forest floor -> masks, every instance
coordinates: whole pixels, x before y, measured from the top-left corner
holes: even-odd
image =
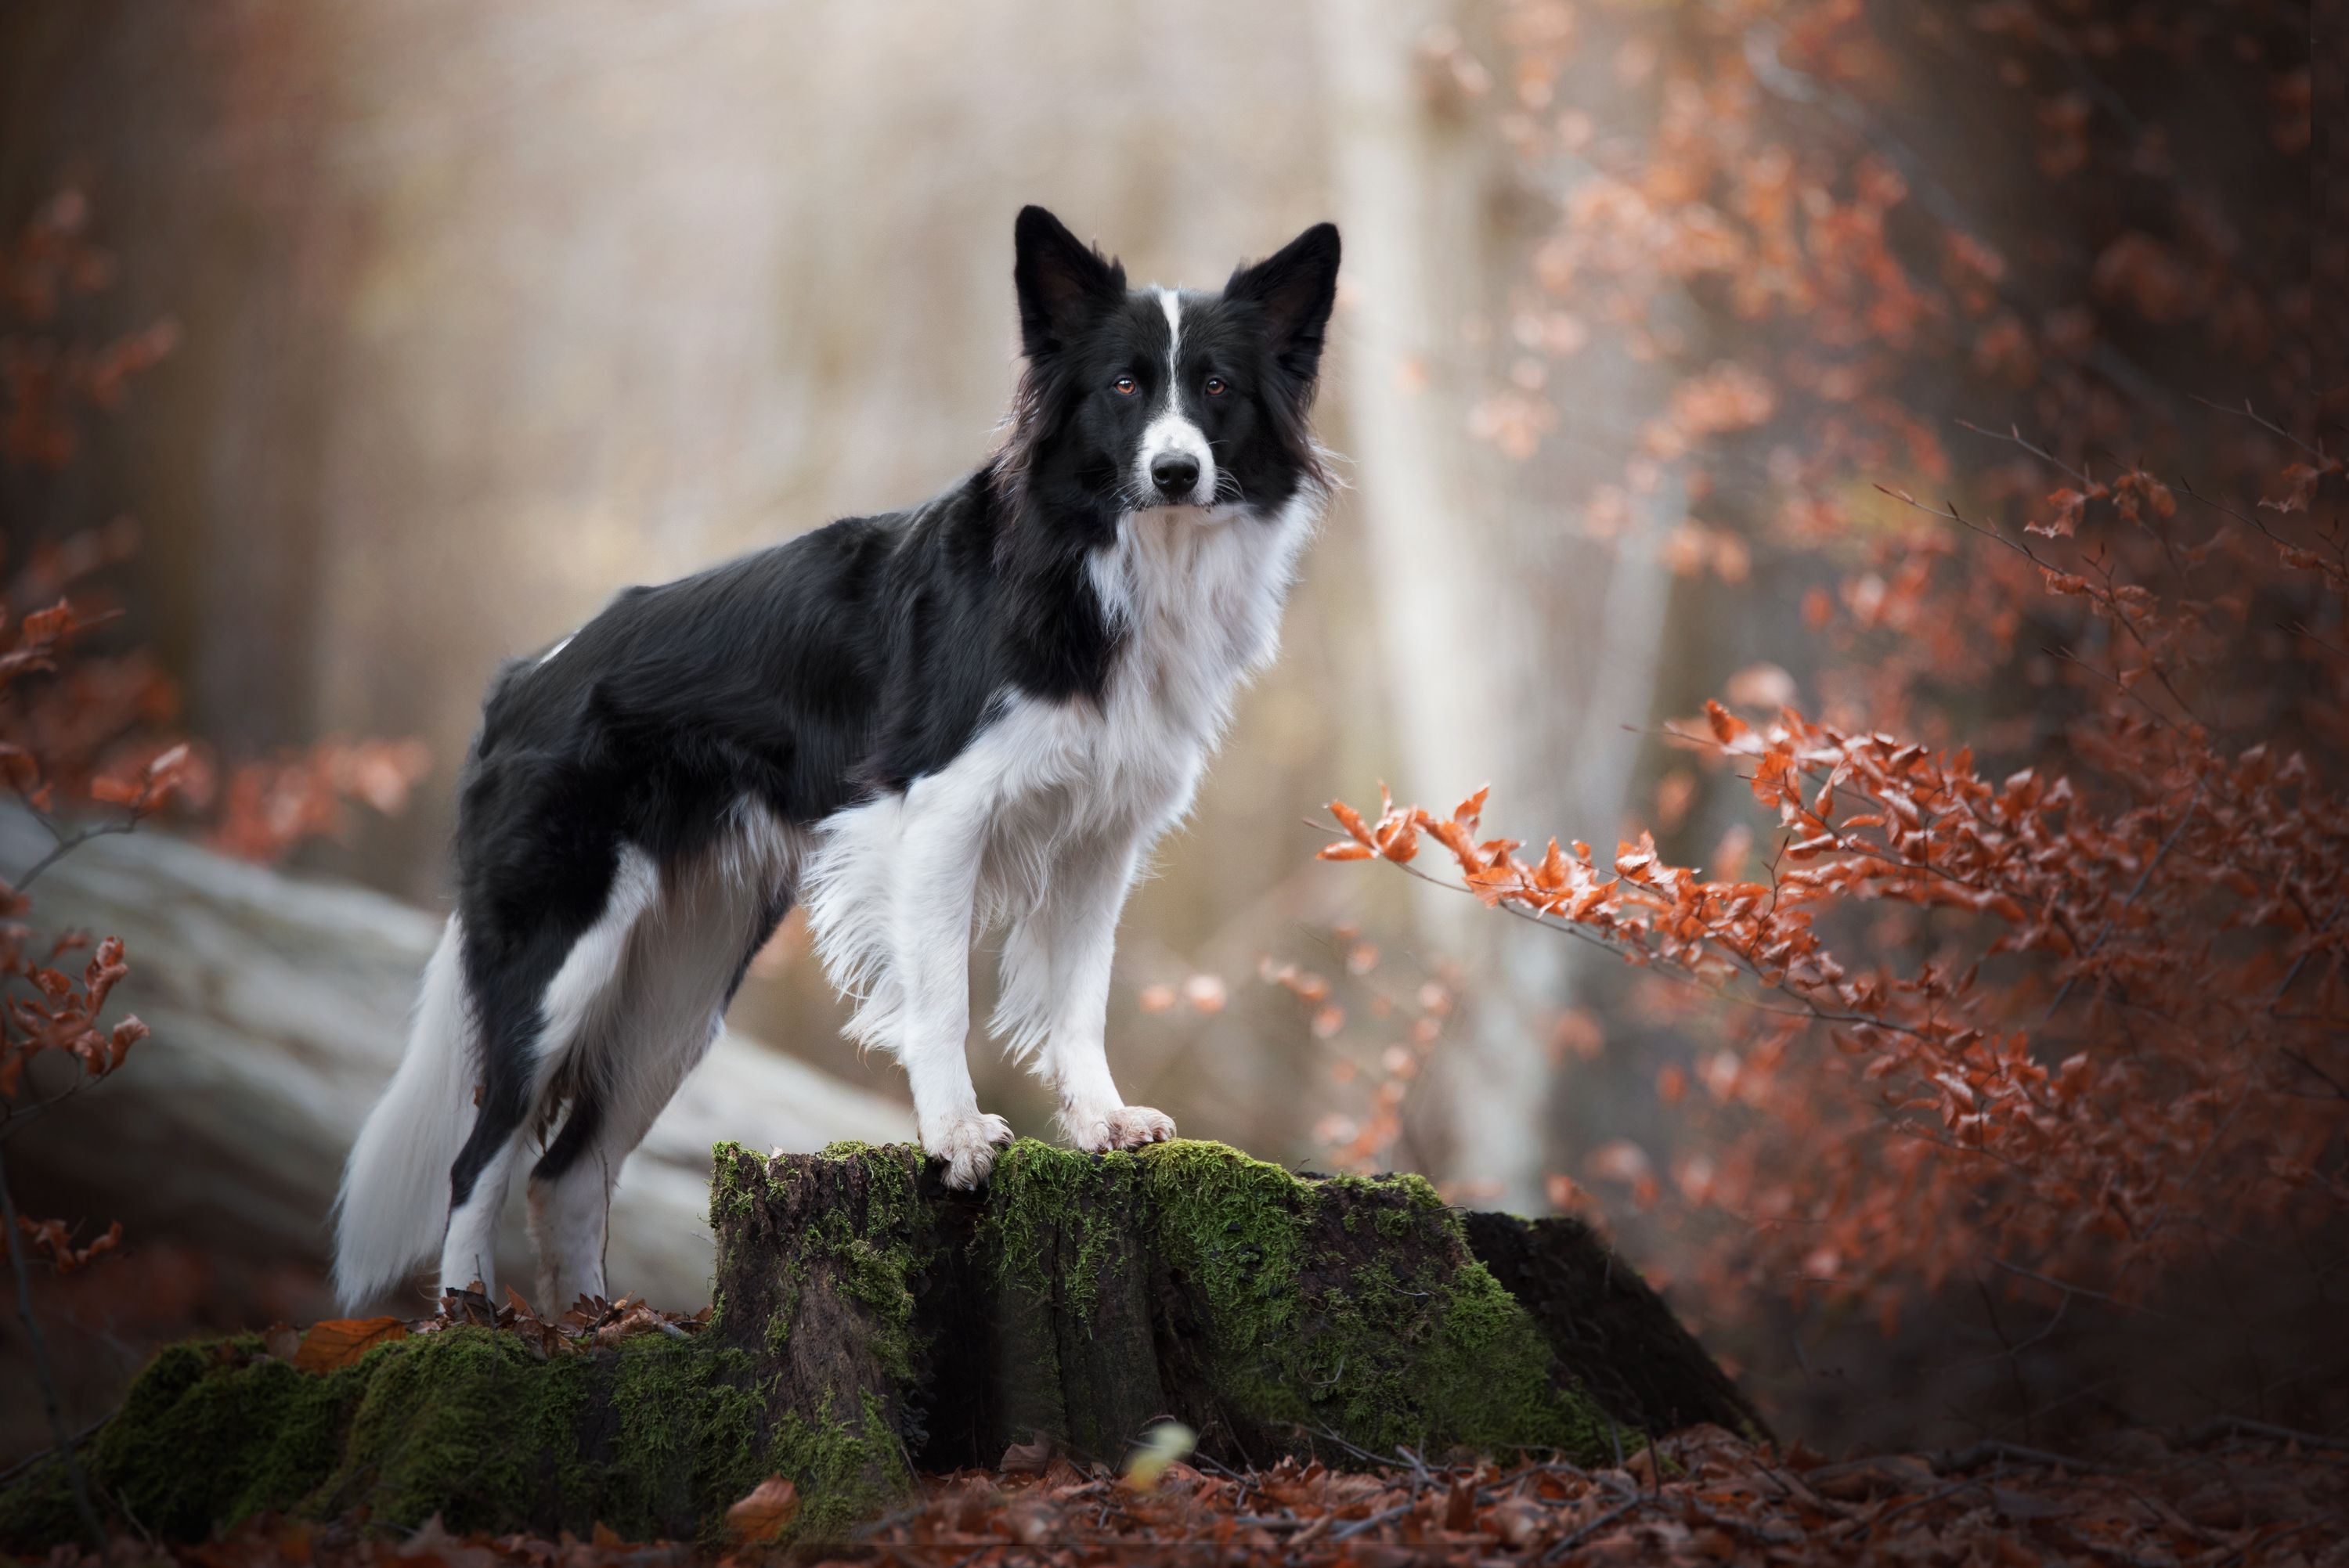
[[[1335,1470],[1289,1460],[1248,1472],[1166,1464],[1151,1484],[1014,1449],[1004,1470],[925,1478],[922,1500],[824,1550],[628,1542],[600,1530],[593,1540],[451,1535],[434,1522],[404,1537],[367,1532],[358,1520],[330,1527],[256,1522],[206,1545],[171,1549],[125,1538],[109,1553],[106,1568],[148,1563],[204,1568],[750,1568],[772,1563],[838,1561],[960,1568],[1026,1563],[1303,1563],[1399,1568],[1405,1564],[1819,1563],[2199,1565],[2349,1564],[2349,1462],[2340,1451],[2232,1435],[2174,1449],[2148,1433],[2137,1439],[2127,1461],[2083,1462],[2011,1445],[1986,1444],[1960,1454],[1826,1460],[1799,1447],[1784,1454],[1703,1427],[1678,1434],[1619,1466],[1591,1470],[1555,1461],[1438,1465],[1403,1453],[1378,1470]],[[770,1481],[734,1511],[744,1534],[762,1534],[787,1523],[793,1501],[788,1482]],[[60,1547],[47,1568],[100,1568],[96,1554]]]

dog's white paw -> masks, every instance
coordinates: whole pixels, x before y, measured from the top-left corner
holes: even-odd
[[[1082,1150],[1093,1153],[1133,1150],[1172,1139],[1176,1131],[1173,1119],[1153,1108],[1118,1105],[1101,1111],[1073,1111],[1064,1114],[1064,1127],[1073,1143]]]
[[[947,1163],[946,1183],[952,1188],[973,1190],[985,1181],[992,1169],[996,1150],[1013,1141],[1014,1133],[1004,1118],[989,1113],[976,1113],[947,1123],[935,1136],[924,1138],[925,1151]]]

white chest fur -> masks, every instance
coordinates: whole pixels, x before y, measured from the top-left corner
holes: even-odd
[[[1072,705],[1067,713],[1065,742],[1082,753],[1071,760],[1100,795],[1095,803],[1113,817],[1127,806],[1148,817],[1154,793],[1173,792],[1172,816],[1186,807],[1197,773],[1228,720],[1233,697],[1245,679],[1268,663],[1277,650],[1280,613],[1311,518],[1310,504],[1301,500],[1269,519],[1183,508],[1162,508],[1123,518],[1117,544],[1090,563],[1093,585],[1122,638],[1121,651],[1101,706]]]
[[[916,907],[963,909],[962,920],[1017,920],[1039,905],[1071,862],[1131,864],[1188,808],[1240,684],[1276,653],[1278,615],[1319,500],[1306,492],[1271,518],[1155,509],[1123,518],[1117,543],[1091,562],[1093,583],[1122,639],[1112,676],[1101,702],[1009,696],[997,717],[947,765],[895,793],[843,810],[820,824],[803,889],[818,948],[835,984],[864,1001],[851,1031],[871,1044],[894,1045],[906,1003],[904,974]]]

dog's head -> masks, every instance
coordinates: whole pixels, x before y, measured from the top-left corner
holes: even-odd
[[[1268,260],[1238,268],[1220,294],[1127,287],[1122,265],[1082,243],[1047,210],[1030,205],[1015,223],[1015,276],[1027,367],[1012,441],[1021,480],[1037,499],[1093,510],[1135,511],[1157,506],[1277,509],[1302,485],[1327,482],[1307,423],[1340,257],[1336,227],[1318,223]]]

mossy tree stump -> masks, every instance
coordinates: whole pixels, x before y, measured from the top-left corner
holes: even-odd
[[[322,1378],[260,1354],[256,1339],[174,1347],[150,1368],[87,1457],[102,1491],[151,1530],[186,1539],[259,1511],[412,1526],[436,1511],[452,1528],[713,1538],[726,1505],[771,1472],[799,1483],[802,1538],[834,1537],[909,1490],[913,1471],[997,1463],[1009,1445],[1044,1440],[1074,1459],[1115,1463],[1144,1429],[1169,1417],[1195,1429],[1204,1452],[1234,1465],[1309,1452],[1338,1465],[1397,1452],[1560,1450],[1586,1460],[1697,1420],[1756,1431],[1753,1412],[1655,1295],[1581,1225],[1452,1212],[1418,1176],[1302,1178],[1216,1144],[1180,1142],[1096,1158],[1024,1140],[1005,1150],[983,1194],[949,1192],[915,1147],[836,1145],[819,1155],[763,1157],[719,1145],[710,1202],[718,1251],[714,1325],[690,1342],[657,1336],[540,1361],[516,1335],[460,1327],[388,1345]],[[53,1468],[0,1495],[0,1546],[29,1551],[72,1533],[72,1518]]]

